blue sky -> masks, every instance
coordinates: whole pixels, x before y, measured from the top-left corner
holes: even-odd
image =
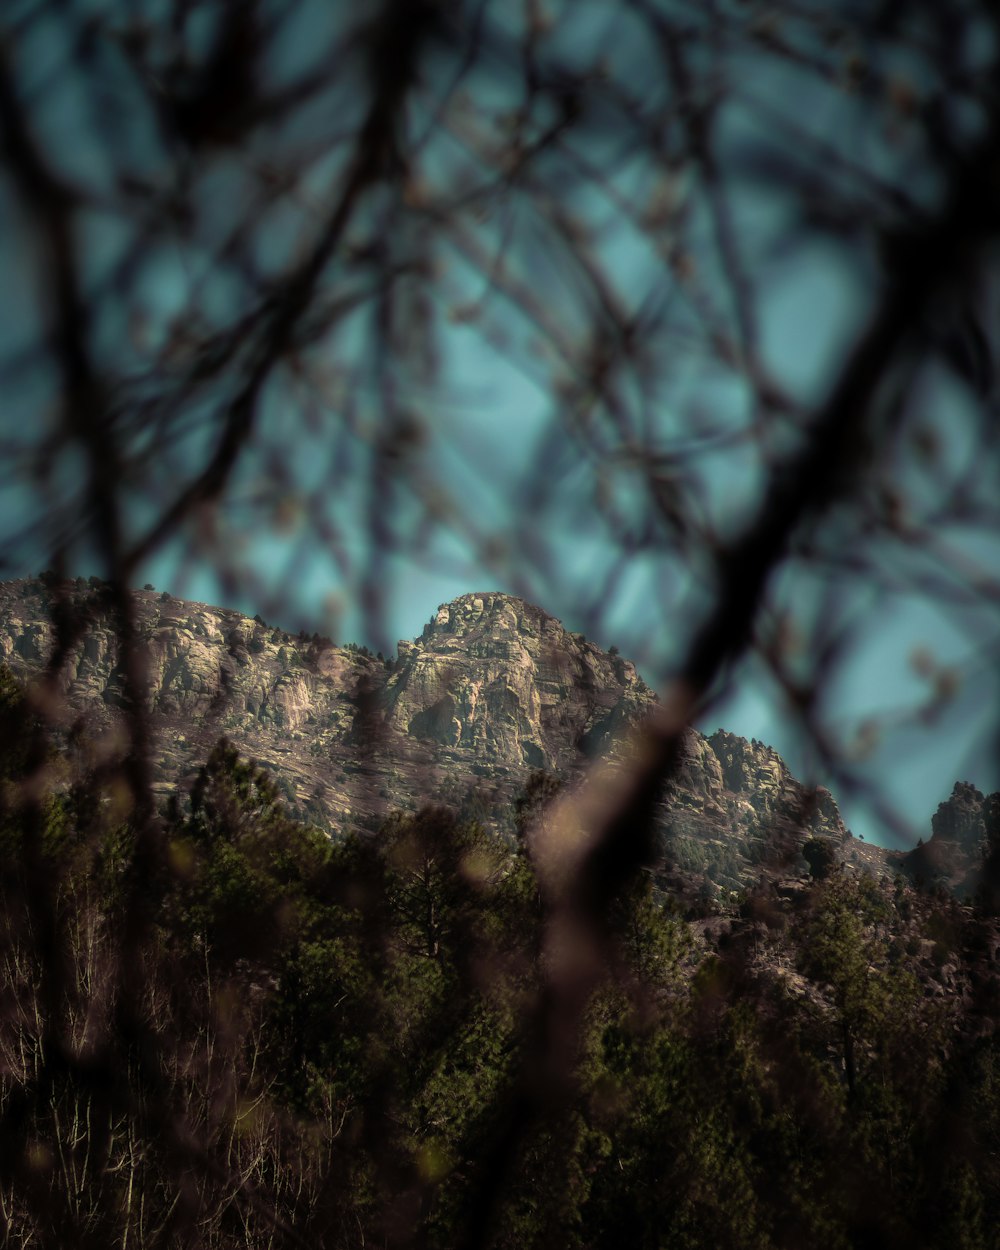
[[[286,575],[290,551],[310,523],[304,511],[283,540],[266,530],[247,544],[246,559],[263,586],[280,585],[285,624],[332,630],[340,640],[359,639],[383,649],[418,633],[439,604],[473,589],[499,589],[528,596],[574,629],[585,629],[599,642],[635,658],[654,688],[667,679],[685,638],[691,584],[666,553],[646,552],[626,561],[598,524],[588,528],[585,517],[544,536],[551,555],[542,578],[531,564],[520,566],[510,518],[551,437],[550,395],[467,328],[454,329],[445,349],[447,371],[428,457],[448,493],[465,501],[477,530],[512,542],[512,555],[489,560],[455,528],[442,527],[423,550],[387,561],[383,629],[375,634],[319,544],[309,548],[290,600]],[[775,745],[798,776],[834,786],[849,827],[870,840],[902,845],[901,829],[913,839],[928,833],[930,817],[958,779],[970,780],[987,790],[1000,787],[994,744],[995,668],[982,666],[976,631],[923,594],[881,592],[845,581],[844,600],[854,599],[858,626],[845,661],[830,684],[826,719],[842,740],[860,778],[877,778],[878,790],[901,824],[891,831],[864,797],[838,786],[760,663],[746,663],[698,724],[705,733],[719,727]],[[864,295],[829,250],[815,249],[806,256],[790,259],[769,293],[762,320],[769,359],[786,385],[805,397],[820,394],[856,330]],[[192,597],[216,600],[221,594],[211,562],[177,573],[180,551],[167,550],[148,565],[151,582]],[[722,459],[706,471],[721,512],[735,499],[742,514],[755,501],[760,472],[751,464],[741,482],[739,459]],[[613,596],[594,617],[592,596],[599,570],[625,565]],[[556,510],[571,514],[590,482],[559,482],[557,464],[551,491],[567,495]],[[966,536],[959,546],[986,568],[997,567],[996,544]],[[934,674],[956,673],[955,697],[938,703],[934,697]],[[359,501],[357,529],[345,536],[361,560],[369,539]],[[244,594],[238,606],[255,611],[261,602]],[[792,594],[808,582],[789,576]]]
[[[542,49],[563,74],[587,74],[593,115],[508,183],[495,181],[513,145],[530,146],[557,115],[550,97],[527,101],[513,60],[477,63],[449,96],[449,66],[430,61],[411,114],[413,174],[399,203],[386,196],[357,216],[325,278],[324,295],[363,290],[369,273],[354,257],[383,248],[421,270],[394,305],[396,369],[382,368],[374,301],[362,302],[271,377],[221,511],[197,517],[146,562],[136,581],[386,650],[418,632],[440,603],[477,588],[515,592],[634,659],[654,688],[668,681],[705,603],[709,551],[741,530],[760,504],[772,464],[795,447],[879,299],[876,215],[880,180],[931,209],[941,193],[918,125],[765,46],[737,39],[734,51],[688,32],[693,101],[707,110],[723,85],[711,137],[736,255],[745,272],[750,328],[744,327],[704,172],[686,156],[669,89],[641,25],[622,5],[556,3]],[[699,722],[773,743],[800,777],[832,785],[854,832],[876,840],[926,835],[931,814],[959,778],[998,788],[996,611],[988,584],[1000,575],[1000,542],[988,526],[955,523],[963,500],[988,494],[977,398],[931,361],[913,363],[906,436],[862,464],[854,515],[832,514],[809,561],[790,559],[774,580],[763,624],[791,672],[808,665],[818,639],[836,640],[818,714],[830,746],[861,784],[857,793],[836,780],[759,657],[742,664]],[[365,91],[357,73],[337,76],[317,100],[240,152],[209,153],[177,184],[177,154],[158,139],[155,99],[111,38],[91,68],[72,63],[68,34],[52,16],[31,24],[18,63],[45,153],[85,194],[77,222],[90,351],[121,408],[136,472],[119,484],[132,537],[139,535],[212,448],[227,401],[226,383],[198,391],[160,443],[135,415],[145,399],[180,385],[202,335],[224,331],[303,250],[336,198]],[[49,364],[26,356],[46,323],[35,224],[0,177],[0,359],[6,475],[0,482],[7,573],[36,572],[65,537],[71,573],[102,573],[80,491],[86,471]],[[277,85],[325,62],[341,32],[326,5],[298,4],[268,48],[264,70]],[[641,327],[634,350],[602,395],[587,392],[587,364],[623,323]],[[826,181],[830,220],[847,204],[849,227],[813,222],[801,187],[843,163],[855,172]],[[753,370],[768,376],[796,413],[757,425]],[[899,50],[880,67],[888,81],[933,84],[934,66]],[[661,495],[695,526],[693,537],[656,518],[649,465],[662,459]],[[658,136],[658,159],[630,146],[619,123],[630,107]],[[156,219],[157,204],[186,194],[192,225]],[[860,524],[895,491],[901,523]],[[123,175],[150,183],[146,199],[116,201]],[[268,199],[284,159],[300,161],[287,193]],[[894,834],[863,793],[871,781],[899,824]],[[225,249],[248,221],[248,260],[233,265]],[[187,52],[196,61],[209,39],[194,15]],[[617,115],[599,83],[619,85],[629,105]],[[106,286],[132,248],[121,290]],[[981,71],[996,51],[980,49],[968,69]],[[812,56],[832,54],[786,27]],[[501,35],[514,10],[492,6]],[[984,588],[972,603],[951,582]]]

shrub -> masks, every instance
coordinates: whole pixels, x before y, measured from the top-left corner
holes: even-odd
[[[836,857],[831,845],[827,840],[818,838],[809,838],[802,847],[802,854],[808,865],[811,875],[818,880],[824,879],[830,875],[836,866]]]

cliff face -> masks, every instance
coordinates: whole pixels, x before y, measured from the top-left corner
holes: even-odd
[[[985,850],[988,842],[1000,833],[1000,792],[986,796],[968,782],[957,782],[948,800],[940,804],[932,820],[932,841],[951,844],[964,851],[979,855]]]
[[[566,633],[559,621],[538,608],[505,594],[468,594],[440,608],[417,641],[399,643],[400,664],[385,686],[386,725],[390,730],[460,752],[468,752],[478,761],[516,768],[562,768],[574,757],[615,751],[627,729],[639,719],[653,699],[631,662],[609,655],[577,635]]]
[[[286,632],[235,612],[147,591],[133,595],[145,675],[144,701],[155,736],[154,774],[161,793],[187,782],[221,734],[274,772],[289,802],[307,818],[334,831],[350,823],[373,828],[391,807],[412,806],[476,787],[487,801],[515,796],[535,768],[572,776],[593,756],[616,756],[627,750],[627,736],[656,699],[630,662],[566,631],[556,618],[517,598],[498,593],[467,594],[439,608],[418,639],[399,642],[397,659],[386,662],[357,649]],[[721,731],[708,738],[689,730],[681,764],[660,811],[664,845],[678,865],[720,887],[736,888],[769,853],[777,833],[792,847],[813,833],[844,843],[848,836],[831,795],[804,790],[772,749]],[[78,581],[62,589],[71,618],[85,623],[60,670],[61,716],[69,749],[95,754],[114,749],[125,696],[116,633],[99,588]],[[0,655],[22,679],[39,675],[51,651],[53,591],[39,580],[0,584]]]
[[[968,782],[957,782],[949,798],[940,804],[931,822],[933,836],[904,857],[904,868],[911,876],[928,884],[939,883],[964,896],[974,896],[985,883],[984,872],[995,875],[1000,867],[996,860],[1000,852],[1000,792],[985,795]],[[991,879],[990,888],[996,890],[998,882]]]

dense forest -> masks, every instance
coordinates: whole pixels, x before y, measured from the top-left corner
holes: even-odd
[[[276,1247],[484,1250],[488,1247],[978,1248],[1000,1245],[1000,1092],[998,1088],[1000,829],[990,827],[983,887],[959,898],[940,890],[931,839],[911,880],[843,869],[793,820],[775,854],[748,836],[760,880],[746,884],[726,838],[684,844],[677,873],[663,872],[650,812],[685,772],[691,729],[744,699],[797,748],[803,768],[903,847],[915,842],[914,792],[974,775],[997,791],[1000,629],[1000,9],[994,0],[524,0],[383,0],[358,6],[310,0],[8,0],[0,6],[0,577],[48,569],[46,623],[25,617],[19,658],[39,665],[29,689],[0,674],[0,1245],[13,1248]],[[352,673],[386,684],[403,607],[485,585],[548,604],[577,631],[639,662],[659,697],[616,772],[596,759],[579,789],[543,772],[502,804],[483,789],[441,796],[437,755],[410,774],[439,805],[408,808],[387,761],[365,823],[288,805],[290,781],[210,734],[169,781],[155,772],[192,724],[180,700],[166,729],[146,714],[150,671],[140,584],[172,613],[174,597],[228,603],[260,614],[241,635],[221,627],[217,674],[266,667],[271,689],[303,685],[329,639],[357,635],[372,647],[336,657]],[[69,724],[66,663],[88,640],[66,585],[92,575],[107,610],[104,734]],[[270,722],[302,747],[301,777],[355,716],[333,694],[324,724]],[[356,747],[372,756],[380,737],[360,716]],[[344,767],[350,802],[367,787]],[[441,746],[450,719],[424,721]]]
[[[621,1247],[994,1247],[1000,1216],[1000,1005],[995,912],[987,890],[971,905],[914,886],[849,873],[809,847],[810,875],[780,891],[766,876],[727,908],[665,893],[655,871],[640,874],[603,917],[600,976],[586,981],[573,1036],[551,1036],[567,1018],[545,1005],[566,986],[552,971],[551,904],[534,839],[558,783],[537,775],[517,803],[486,825],[472,792],[462,804],[393,815],[378,833],[328,837],[288,817],[273,779],[221,740],[190,791],[151,818],[166,853],[151,873],[113,772],[75,775],[71,755],[52,750],[17,682],[2,674],[2,935],[0,1226],[3,1246]]]

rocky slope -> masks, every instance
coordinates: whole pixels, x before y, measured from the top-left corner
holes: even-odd
[[[417,640],[399,642],[397,657],[386,659],[315,636],[291,634],[235,612],[144,590],[133,595],[146,678],[144,700],[155,735],[154,779],[161,794],[186,784],[222,734],[275,773],[288,801],[305,817],[333,831],[351,824],[374,828],[389,809],[460,797],[474,787],[490,806],[514,798],[534,769],[571,777],[596,755],[615,757],[626,749],[627,734],[656,699],[631,662],[565,630],[556,618],[524,601],[501,593],[468,594],[440,607]],[[664,846],[676,867],[703,880],[707,891],[739,887],[780,844],[801,871],[795,848],[812,833],[831,838],[844,852],[851,844],[831,794],[802,788],[770,747],[720,731],[707,738],[690,730],[681,767],[664,800],[661,813]],[[96,758],[117,748],[125,693],[115,630],[101,585],[80,580],[58,588],[37,579],[0,584],[0,655],[17,675],[29,680],[41,673],[52,650],[52,605],[62,596],[71,619],[86,622],[59,673],[61,731],[64,748]]]

